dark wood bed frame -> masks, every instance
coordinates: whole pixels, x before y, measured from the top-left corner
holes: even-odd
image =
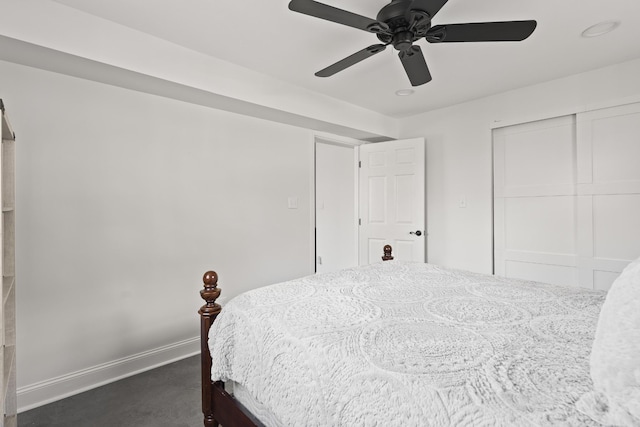
[[[258,427],[263,425],[255,416],[230,394],[225,391],[224,383],[220,381],[211,381],[211,374],[212,360],[208,345],[208,338],[209,330],[222,308],[216,301],[222,291],[217,287],[218,275],[213,271],[207,271],[203,277],[204,289],[199,292],[205,303],[198,312],[201,320],[201,369],[202,391],[202,409],[205,427],[216,427],[220,424],[224,427]],[[392,249],[390,245],[384,245],[382,261],[393,260]]]

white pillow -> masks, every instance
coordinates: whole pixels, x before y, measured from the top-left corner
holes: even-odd
[[[584,397],[579,405],[580,409],[595,415],[607,424],[640,426],[640,258],[627,266],[620,276],[616,279],[608,293],[599,316],[590,362],[591,377],[594,383],[595,393]]]

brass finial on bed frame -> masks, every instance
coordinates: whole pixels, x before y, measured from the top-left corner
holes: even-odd
[[[389,245],[385,245],[383,249],[384,255],[382,256],[382,260],[384,261],[393,260],[394,258],[391,253],[392,253],[392,247]]]

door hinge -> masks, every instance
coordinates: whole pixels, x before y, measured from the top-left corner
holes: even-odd
[[[362,166],[362,162],[360,160],[358,163],[359,168],[363,167]]]
[[[360,227],[362,223],[361,218],[360,217],[358,221],[359,225]]]

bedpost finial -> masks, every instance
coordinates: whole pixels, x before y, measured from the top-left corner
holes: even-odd
[[[203,276],[203,283],[206,285],[212,285],[213,287],[217,287],[218,275],[215,271],[207,271]]]
[[[221,310],[221,305],[214,303],[220,295],[221,291],[217,286],[218,278],[218,274],[214,271],[207,271],[203,276],[204,289],[200,290],[200,294],[202,298],[206,303],[200,308],[199,312],[201,315],[212,316],[217,315]]]
[[[385,245],[383,248],[384,255],[382,256],[382,260],[385,261],[392,260],[395,258],[391,255],[392,251],[392,247],[389,245]]]

